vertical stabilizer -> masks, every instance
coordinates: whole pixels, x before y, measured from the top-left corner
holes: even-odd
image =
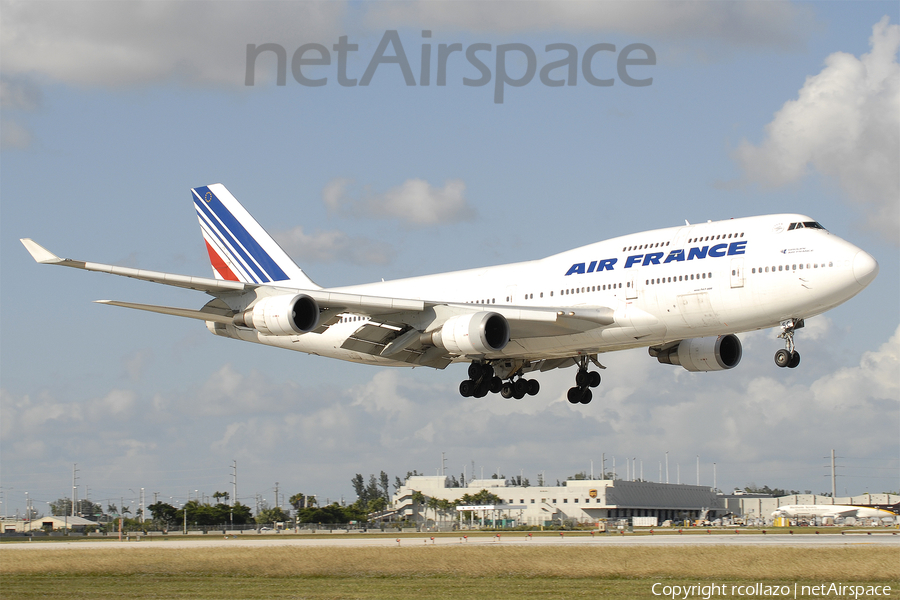
[[[289,281],[301,288],[319,289],[271,237],[221,183],[191,189],[201,229],[215,277],[220,279],[260,284],[284,281]]]

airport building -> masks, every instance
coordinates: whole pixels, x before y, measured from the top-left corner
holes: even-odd
[[[455,523],[464,524],[465,520],[458,510],[446,511],[427,507],[431,498],[455,502],[467,495],[473,496],[484,490],[500,498],[501,503],[490,507],[485,506],[463,513],[473,521],[497,522],[505,526],[547,526],[565,524],[591,524],[606,520],[632,519],[635,524],[656,525],[687,520],[707,519],[711,521],[721,517],[728,521],[739,519],[747,524],[765,525],[774,523],[772,513],[781,506],[802,504],[811,505],[839,504],[881,508],[897,512],[900,507],[900,496],[887,494],[866,494],[852,497],[836,498],[804,494],[776,497],[740,493],[725,495],[717,493],[707,486],[619,480],[568,480],[559,486],[515,486],[502,479],[477,479],[469,481],[465,487],[448,487],[448,479],[442,476],[412,476],[393,496],[393,514],[397,517],[420,523],[437,521],[441,528]],[[413,495],[420,492],[426,502],[416,502]]]
[[[679,485],[636,481],[614,480],[569,480],[560,486],[514,486],[501,479],[477,479],[469,481],[465,487],[447,487],[448,479],[442,476],[412,476],[393,496],[393,505],[398,514],[411,521],[436,520],[444,523],[462,520],[458,514],[440,514],[414,501],[414,493],[419,492],[427,499],[432,498],[457,501],[467,494],[472,496],[485,489],[503,501],[490,511],[483,509],[475,510],[474,518],[497,519],[508,525],[548,526],[561,523],[589,524],[601,521],[637,517],[644,517],[640,521],[649,524],[688,519],[711,518],[723,511],[718,495],[707,486]]]
[[[99,523],[90,520],[75,516],[49,516],[36,518],[31,521],[19,520],[2,520],[2,533],[28,533],[34,531],[63,531],[68,530],[78,532],[83,532],[87,529],[97,527]]]

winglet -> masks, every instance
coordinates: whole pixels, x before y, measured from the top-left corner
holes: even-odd
[[[43,264],[51,264],[63,262],[63,259],[62,259],[29,238],[22,238],[20,240],[36,262]]]

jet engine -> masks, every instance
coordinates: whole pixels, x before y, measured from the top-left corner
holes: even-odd
[[[510,330],[508,321],[502,315],[492,312],[478,312],[469,314],[459,315],[450,318],[438,329],[427,335],[426,343],[430,343],[458,355],[482,355],[502,350],[510,340]]]
[[[320,308],[314,299],[304,294],[296,295],[282,295],[265,297],[256,302],[251,308],[235,316],[233,324],[240,326],[251,327],[266,335],[295,335],[308,332],[318,327]]]
[[[715,371],[731,369],[739,364],[742,356],[742,346],[739,338],[732,334],[722,336],[685,339],[673,347],[662,351],[656,348],[650,348],[651,355],[655,355],[660,363],[678,365],[689,371]]]

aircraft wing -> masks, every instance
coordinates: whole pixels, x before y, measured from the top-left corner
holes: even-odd
[[[36,262],[43,264],[51,264],[129,277],[142,280],[206,292],[214,295],[223,292],[240,292],[257,286],[240,282],[179,275],[83,261],[61,258],[27,237],[20,240]]]
[[[423,301],[358,295],[318,290],[309,290],[292,287],[269,284],[264,285],[233,281],[173,274],[70,259],[61,258],[29,238],[24,238],[20,240],[34,259],[40,264],[51,264],[128,277],[166,285],[202,291],[214,296],[220,296],[237,292],[257,290],[260,296],[302,292],[316,300],[323,308],[351,310],[370,315],[378,315],[386,313],[394,313],[399,310],[410,311],[422,311],[426,305]],[[200,315],[190,315],[191,310],[129,303],[105,300],[99,303],[114,305],[194,318],[204,318]]]
[[[189,276],[62,258],[27,237],[20,240],[37,263],[56,265],[123,276],[166,285],[202,291],[217,298],[199,310],[100,299],[99,303],[231,325],[242,325],[234,319],[242,309],[256,299],[283,294],[305,294],[314,300],[320,309],[319,326],[309,333],[320,334],[339,321],[343,313],[361,314],[372,318],[343,342],[342,348],[421,364],[440,365],[450,360],[446,353],[422,343],[421,334],[436,330],[452,317],[480,312],[501,314],[508,321],[510,340],[571,334],[616,324],[613,309],[608,307],[590,307],[568,308],[483,305],[373,296],[319,289],[302,289],[291,286],[289,281],[262,284]],[[251,293],[253,298],[241,298]]]
[[[855,516],[861,507],[857,506],[836,506],[829,509],[826,516],[835,517],[842,517]]]

